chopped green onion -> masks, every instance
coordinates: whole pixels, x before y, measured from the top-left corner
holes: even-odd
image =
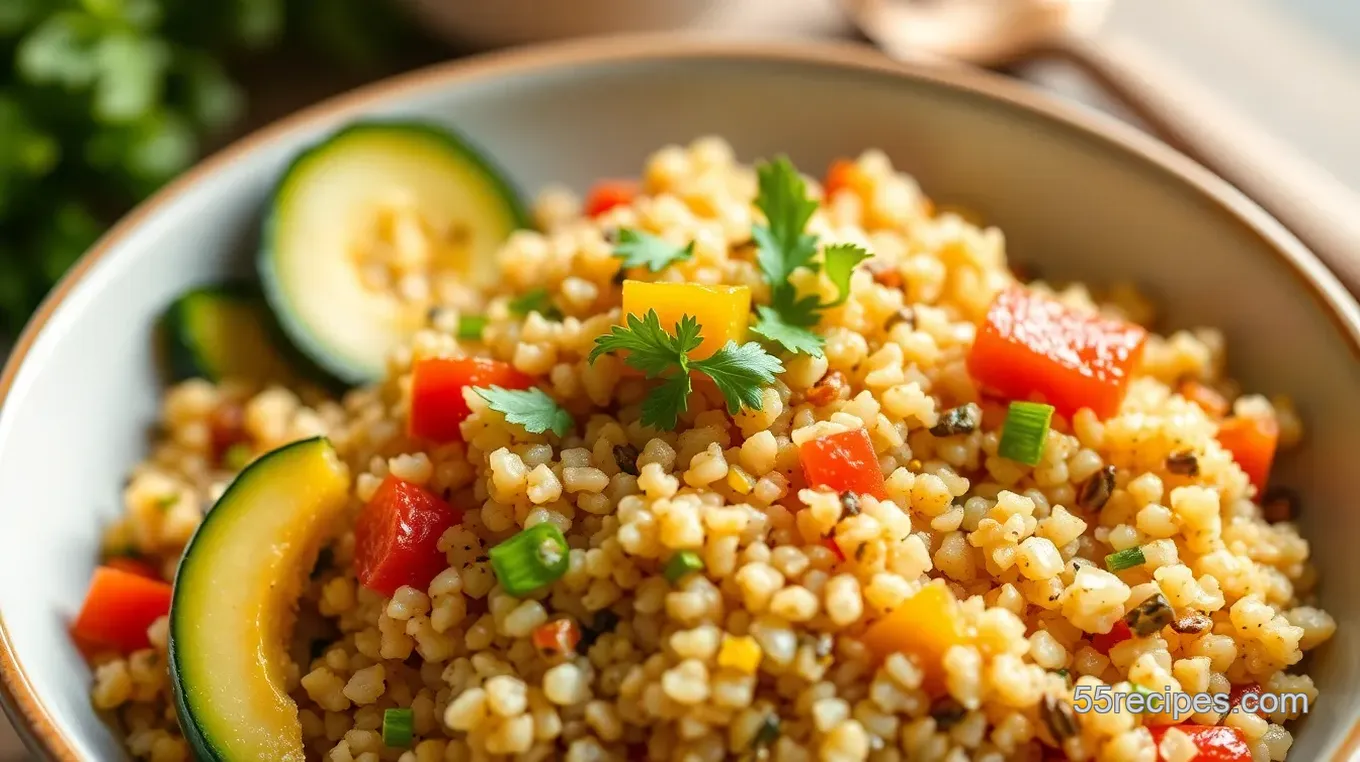
[[[562,533],[555,525],[545,522],[526,529],[490,549],[489,556],[496,577],[505,593],[515,597],[523,597],[548,585],[565,575],[569,565],[569,547]]]
[[[701,571],[706,567],[698,552],[687,550],[676,552],[666,563],[662,572],[667,580],[673,584],[691,572]]]
[[[1133,547],[1106,556],[1105,561],[1107,569],[1112,572],[1118,572],[1146,564],[1146,559],[1141,547]]]
[[[781,721],[777,714],[768,714],[762,721],[751,743],[751,747],[756,750],[767,749],[773,746],[779,738],[781,731]]]
[[[382,725],[382,737],[384,745],[388,747],[405,747],[410,745],[413,735],[413,710],[409,708],[389,708],[384,711]]]
[[[1054,409],[1051,405],[1028,402],[1012,402],[1009,407],[997,453],[1004,457],[1031,466],[1036,465],[1041,458]]]
[[[1058,675],[1070,683],[1070,673],[1065,667],[1056,671],[1057,676]]]
[[[487,318],[483,316],[471,315],[460,317],[457,329],[457,338],[461,340],[480,340],[487,323]]]
[[[223,464],[228,468],[232,470],[237,471],[244,469],[250,462],[252,456],[250,446],[241,442],[230,445],[223,455]]]

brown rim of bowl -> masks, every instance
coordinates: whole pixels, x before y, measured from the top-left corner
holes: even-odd
[[[979,71],[935,68],[892,61],[874,49],[853,43],[796,41],[776,42],[711,41],[676,34],[646,34],[560,42],[492,53],[446,62],[371,84],[304,109],[243,138],[199,163],[123,218],[84,255],[42,303],[21,334],[0,375],[0,411],[28,351],[65,298],[96,262],[165,204],[214,171],[296,129],[327,118],[361,114],[364,109],[391,96],[508,74],[583,64],[676,58],[740,59],[809,64],[882,75],[894,75],[1001,102],[1066,126],[1139,158],[1197,190],[1223,213],[1260,238],[1299,277],[1360,358],[1360,306],[1327,269],[1272,217],[1203,167],[1127,124],[1085,108],[1062,102],[997,75]],[[61,762],[80,762],[72,742],[60,733],[53,719],[35,697],[26,674],[15,657],[4,621],[0,616],[0,693],[19,733],[33,749]],[[1355,724],[1331,760],[1341,762],[1360,746],[1360,722]]]

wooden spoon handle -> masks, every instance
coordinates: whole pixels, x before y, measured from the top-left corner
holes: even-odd
[[[1247,120],[1210,91],[1194,84],[1193,79],[1175,71],[1168,63],[1130,41],[1103,36],[1094,42],[1075,37],[1061,40],[1043,52],[1076,65],[1098,81],[1167,142],[1236,186],[1296,235],[1355,294],[1360,295],[1360,194]]]

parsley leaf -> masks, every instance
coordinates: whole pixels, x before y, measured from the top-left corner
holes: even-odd
[[[572,417],[541,389],[535,387],[527,390],[510,390],[494,385],[489,387],[474,387],[473,391],[488,402],[491,409],[504,415],[506,421],[521,426],[530,433],[543,433],[549,430],[562,437],[575,425]]]
[[[797,316],[786,315],[773,307],[759,304],[756,309],[757,313],[757,321],[751,328],[752,332],[783,347],[787,351],[794,354],[802,353],[817,357],[821,356],[825,339],[810,329],[817,323],[814,314],[811,324],[801,320],[796,320]]]
[[[762,389],[774,383],[776,373],[781,373],[785,370],[779,360],[765,352],[757,343],[751,342],[741,345],[729,340],[725,346],[708,358],[693,362],[691,367],[704,373],[712,379],[725,399],[729,414],[735,414],[743,407],[759,409],[762,403],[761,396]]]
[[[668,377],[660,385],[653,389],[643,401],[641,413],[641,424],[660,430],[672,430],[677,426],[678,416],[687,409],[687,399],[692,390],[692,382],[688,373],[684,372]]]
[[[621,259],[624,268],[646,267],[653,272],[658,272],[677,262],[690,259],[694,252],[694,241],[683,247],[678,247],[662,238],[645,232],[625,228],[618,230],[618,242],[613,251],[614,256]]]
[[[868,251],[854,244],[836,244],[823,248],[824,272],[838,290],[838,299],[823,306],[828,308],[845,304],[850,293],[850,280],[855,267],[861,262],[873,256]]]
[[[855,267],[872,254],[850,243],[825,247],[822,263],[812,261],[817,249],[816,236],[803,232],[818,204],[807,196],[806,185],[786,156],[757,167],[759,190],[755,204],[767,218],[767,226],[753,226],[753,237],[757,244],[757,264],[771,288],[771,304],[757,306],[757,320],[752,329],[756,334],[776,343],[788,352],[821,356],[825,340],[813,331],[820,319],[820,311],[843,304],[849,297],[851,276]],[[816,272],[822,269],[838,290],[838,299],[823,304],[816,296],[799,297],[790,280],[792,273],[801,266]]]
[[[562,313],[552,303],[550,294],[546,288],[540,287],[529,291],[510,301],[508,307],[513,314],[520,316],[526,316],[533,312],[537,312],[549,320],[558,320],[562,319]]]
[[[702,343],[701,328],[694,316],[683,315],[671,334],[662,329],[656,310],[649,310],[643,317],[628,313],[624,326],[613,326],[609,333],[599,336],[588,359],[592,364],[602,355],[617,351],[626,351],[625,363],[644,372],[650,378],[662,377],[662,383],[651,390],[643,401],[641,420],[643,425],[662,430],[674,430],[680,414],[687,410],[687,400],[692,390],[691,370],[703,373],[711,378],[725,399],[730,413],[734,414],[743,407],[759,410],[762,404],[761,390],[774,382],[774,375],[785,370],[780,362],[754,341],[739,345],[731,341],[708,358],[692,361],[688,355]]]
[[[806,184],[788,159],[781,156],[772,162],[758,165],[758,193],[755,204],[767,219],[767,226],[754,225],[753,236],[757,244],[757,264],[771,285],[785,284],[795,269],[801,266],[808,266],[816,250],[816,238],[803,232],[817,206],[816,202],[807,197]]]

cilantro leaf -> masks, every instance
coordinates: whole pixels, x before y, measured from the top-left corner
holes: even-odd
[[[743,407],[760,409],[762,388],[774,382],[774,374],[784,371],[782,364],[754,341],[739,345],[732,341],[704,360],[691,360],[688,355],[702,343],[701,328],[695,317],[685,314],[675,326],[675,334],[669,334],[662,328],[655,310],[649,310],[644,316],[626,315],[626,326],[613,326],[609,333],[597,337],[588,361],[594,363],[601,355],[616,351],[628,351],[625,363],[646,373],[649,378],[662,377],[662,383],[652,389],[643,401],[640,419],[643,425],[662,430],[672,430],[688,407],[688,396],[692,391],[691,370],[702,372],[713,380],[726,401],[730,413],[734,414]]]
[[[816,357],[822,356],[822,347],[825,342],[824,338],[812,331],[809,326],[787,321],[781,312],[767,304],[757,306],[757,321],[751,328],[752,332],[783,347],[787,351],[793,354],[803,353]]]
[[[633,229],[623,228],[618,231],[618,242],[613,251],[614,256],[621,259],[624,268],[646,267],[653,272],[658,272],[677,262],[690,259],[694,252],[694,241],[681,248],[657,236]]]
[[[562,313],[552,303],[551,296],[546,288],[539,287],[524,293],[509,302],[508,307],[513,314],[520,316],[526,316],[536,311],[547,320],[558,320],[562,319]]]
[[[846,302],[850,294],[850,281],[855,267],[861,262],[871,257],[870,253],[861,247],[853,244],[836,244],[825,247],[823,252],[824,272],[837,288],[838,296],[835,301],[822,305],[827,308],[841,305]]]
[[[537,387],[525,390],[510,390],[494,385],[489,387],[474,387],[473,391],[488,402],[491,409],[504,415],[506,421],[521,426],[530,433],[543,433],[549,430],[562,437],[575,425],[572,417],[544,392]]]
[[[753,237],[757,244],[757,264],[772,286],[786,284],[790,275],[800,266],[809,266],[816,249],[816,238],[803,232],[817,206],[815,201],[807,197],[806,185],[794,166],[786,157],[781,156],[771,162],[757,166],[758,184],[757,207],[766,216],[767,226],[754,226]]]
[[[654,310],[649,310],[643,318],[630,313],[625,318],[626,326],[612,326],[610,333],[595,338],[595,345],[587,360],[593,364],[601,355],[623,350],[628,352],[625,363],[642,371],[651,379],[680,362],[684,353],[698,344],[698,323],[690,317],[689,323],[693,328],[692,344],[689,349],[681,350],[677,337],[673,337],[661,327],[659,318]],[[686,323],[683,317],[679,328],[686,329]]]
[[[729,414],[735,414],[743,407],[760,410],[762,405],[761,390],[774,383],[775,374],[784,372],[783,364],[754,341],[739,345],[729,340],[725,346],[708,358],[694,362],[691,367],[704,373],[712,379],[725,399]]]
[[[692,383],[688,372],[681,372],[667,378],[658,386],[651,390],[642,405],[641,424],[660,430],[673,430],[677,425],[679,415],[687,409],[687,399],[692,390]]]

